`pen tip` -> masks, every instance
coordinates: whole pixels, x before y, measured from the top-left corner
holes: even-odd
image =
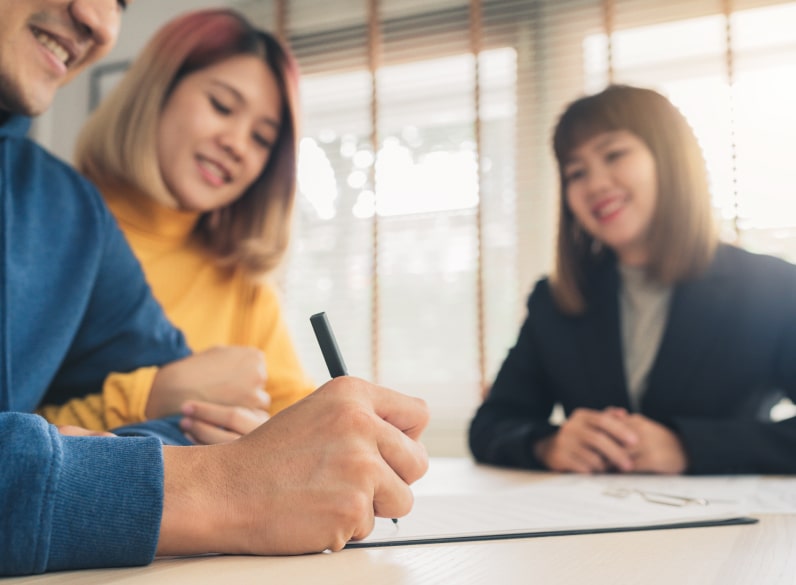
[[[394,525],[397,525],[398,524],[398,520],[397,518],[393,518],[391,519]]]

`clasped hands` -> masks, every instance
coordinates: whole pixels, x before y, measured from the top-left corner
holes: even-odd
[[[683,473],[687,467],[687,457],[682,443],[677,435],[665,426],[637,413],[628,413],[624,408],[610,407],[601,411],[583,408],[576,409],[555,434],[534,443],[534,454],[546,467],[554,471],[584,473],[625,472],[675,474]]]
[[[160,368],[153,383],[146,409],[146,418],[158,418],[179,413],[183,415],[180,425],[182,430],[190,439],[199,444],[214,444],[232,441],[250,432],[269,419],[268,409],[271,401],[265,389],[267,375],[263,353],[256,348],[239,346],[218,346],[195,354]]]

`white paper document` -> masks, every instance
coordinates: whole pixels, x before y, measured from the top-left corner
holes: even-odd
[[[596,483],[608,489],[633,489],[648,492],[663,493],[686,498],[702,499],[714,504],[734,504],[745,510],[749,514],[796,514],[796,477],[777,477],[750,475],[682,476],[644,475],[613,475],[583,476],[570,475],[549,480],[552,485],[563,486]]]
[[[388,519],[377,519],[374,531],[363,541],[350,543],[348,547],[435,542],[446,542],[541,535],[601,532],[682,526],[754,522],[745,516],[747,510],[735,500],[710,501],[700,496],[677,496],[673,499],[662,497],[672,495],[661,489],[642,491],[626,480],[624,486],[609,485],[596,479],[566,477],[536,482],[523,486],[491,491],[487,493],[425,494],[416,495],[414,507],[409,515],[400,519],[397,527]]]

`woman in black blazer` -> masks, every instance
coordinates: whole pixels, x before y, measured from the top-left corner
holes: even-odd
[[[489,393],[470,425],[470,447],[477,460],[494,464],[577,472],[716,473],[796,473],[796,418],[773,423],[769,415],[771,405],[784,395],[796,400],[796,267],[782,260],[718,243],[712,215],[705,165],[696,138],[682,114],[663,96],[650,90],[613,85],[602,92],[573,102],[564,112],[553,135],[561,188],[556,266],[550,278],[539,281],[528,301],[528,316]],[[559,427],[547,421],[555,404],[562,404],[567,420]]]

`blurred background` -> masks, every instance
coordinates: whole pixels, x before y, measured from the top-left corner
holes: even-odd
[[[685,114],[700,139],[709,168],[715,212],[726,241],[796,261],[796,110],[796,2],[749,0],[443,0],[137,0],[126,13],[120,43],[104,61],[61,92],[54,108],[34,125],[34,137],[59,156],[70,160],[74,140],[89,111],[110,88],[156,28],[178,13],[210,6],[230,6],[287,40],[302,67],[303,125],[298,192],[291,255],[275,277],[281,291],[286,316],[304,366],[319,384],[329,378],[307,318],[315,312],[327,311],[351,373],[427,399],[433,415],[425,440],[432,456],[465,455],[467,423],[517,335],[530,287],[551,268],[558,192],[549,134],[566,102],[615,82],[652,87],[667,95]]]

